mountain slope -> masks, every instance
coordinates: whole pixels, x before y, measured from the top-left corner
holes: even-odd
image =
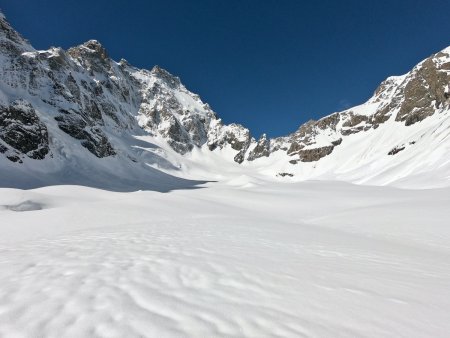
[[[4,17],[0,15],[0,168],[4,174],[0,181],[1,186],[33,187],[49,184],[84,184],[106,188],[122,189],[155,188],[155,184],[163,190],[187,181],[179,179],[172,185],[172,176],[207,179],[220,179],[240,176],[264,176],[277,180],[334,179],[370,184],[392,184],[421,187],[449,185],[449,165],[450,47],[421,62],[406,75],[387,78],[365,104],[302,125],[294,134],[270,140],[264,135],[255,141],[247,128],[236,124],[224,125],[211,108],[182,84],[179,79],[156,65],[151,71],[137,69],[124,60],[114,62],[100,43],[94,39],[65,51],[60,47],[38,52],[11,27]]]

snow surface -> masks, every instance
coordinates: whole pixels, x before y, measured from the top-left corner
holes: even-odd
[[[299,183],[271,182],[243,174],[217,183],[208,183],[195,190],[177,190],[166,193],[147,191],[120,193],[78,186],[50,186],[32,190],[0,188],[0,337],[448,337],[450,305],[450,189],[407,190],[390,187],[373,187],[337,182],[315,181]]]

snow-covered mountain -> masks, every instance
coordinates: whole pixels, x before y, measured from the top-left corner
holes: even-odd
[[[0,15],[0,159],[0,186],[31,187],[49,184],[82,184],[119,189],[136,187],[170,189],[174,183],[190,185],[189,181],[172,177],[211,179],[243,175],[265,175],[277,180],[338,179],[359,183],[428,186],[450,185],[450,108],[450,47],[420,62],[409,74],[386,79],[365,104],[302,125],[294,134],[270,140],[264,135],[255,141],[247,128],[237,124],[225,125],[211,108],[182,84],[179,78],[156,66],[150,71],[135,68],[123,59],[118,62],[111,59],[105,49],[98,41],[92,40],[66,51],[60,47],[38,52]]]
[[[450,226],[450,47],[426,59],[405,75],[386,79],[365,104],[302,125],[295,133],[275,139],[253,138],[248,129],[237,124],[225,125],[207,104],[189,90],[176,77],[157,66],[150,70],[137,69],[123,60],[115,62],[95,39],[66,51],[58,47],[38,52],[0,16],[0,337],[438,337],[450,336]],[[411,188],[444,187],[437,189],[401,189],[395,186]]]

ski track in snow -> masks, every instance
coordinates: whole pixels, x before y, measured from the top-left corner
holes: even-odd
[[[419,190],[403,190],[387,187],[368,187],[332,182],[310,182],[289,184],[263,183],[244,189],[234,182],[208,184],[206,189],[173,192],[165,194],[154,192],[117,193],[74,186],[49,187],[33,190],[0,189],[0,337],[446,337],[450,331],[448,316],[450,309],[449,189]],[[15,209],[10,206],[26,205]]]

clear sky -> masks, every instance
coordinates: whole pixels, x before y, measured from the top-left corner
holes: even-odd
[[[126,58],[133,65],[148,69],[157,64],[179,76],[188,89],[199,94],[218,114],[226,123],[235,122],[245,124],[257,138],[264,131],[270,136],[283,135],[293,131],[302,123],[363,102],[369,98],[380,82],[388,76],[403,74],[422,59],[450,45],[450,2],[446,0],[342,0],[338,1],[212,0],[150,0],[146,1],[84,0],[0,0],[0,7],[11,23],[38,49],[46,49],[51,46],[71,47],[90,39],[98,39],[114,59]]]

